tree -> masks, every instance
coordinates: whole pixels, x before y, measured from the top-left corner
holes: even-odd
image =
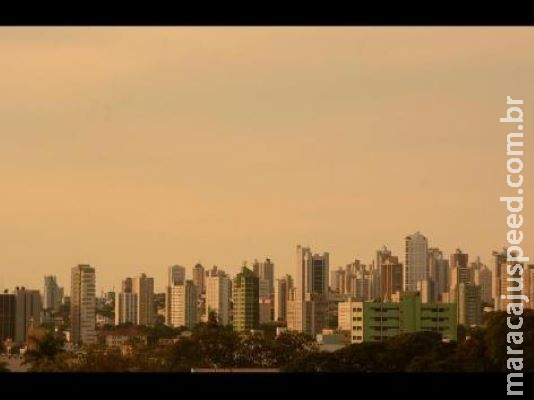
[[[299,358],[303,357],[309,353],[317,352],[318,348],[317,344],[312,337],[304,333],[284,332],[274,339],[272,351],[273,363],[273,367],[282,367],[290,363]]]
[[[10,371],[7,366],[7,363],[3,361],[0,361],[0,373],[5,373],[10,372]]]
[[[28,339],[28,350],[25,356],[25,362],[32,365],[31,370],[34,371],[45,371],[53,367],[57,360],[58,356],[64,352],[64,340],[61,336],[50,330],[46,330],[43,328],[39,328],[30,335]]]

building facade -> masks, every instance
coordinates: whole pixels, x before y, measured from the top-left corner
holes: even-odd
[[[96,276],[95,269],[88,265],[81,264],[71,269],[71,340],[73,343],[92,344],[96,344],[97,340],[95,327],[96,323],[96,298],[95,294],[96,288]]]
[[[259,279],[254,272],[246,267],[243,267],[241,271],[235,278],[232,287],[233,302],[234,306],[233,313],[233,327],[235,331],[240,332],[247,331],[258,328],[259,324]]]
[[[400,302],[364,302],[350,301],[339,304],[339,330],[350,328],[351,343],[373,342],[382,341],[390,337],[405,333],[413,333],[423,331],[430,331],[439,332],[444,340],[457,340],[457,325],[456,304],[429,303],[424,305],[421,301],[421,295],[417,292],[405,292],[400,297]]]
[[[428,270],[427,266],[428,260],[428,242],[426,237],[419,232],[415,232],[417,233],[410,235],[405,238],[405,248],[404,279],[404,291],[417,291],[417,281],[427,280],[428,276]]]

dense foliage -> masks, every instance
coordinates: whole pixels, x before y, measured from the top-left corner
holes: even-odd
[[[316,342],[307,335],[296,333],[284,333],[276,337],[272,335],[239,335],[229,326],[220,326],[213,317],[206,323],[201,323],[192,331],[190,336],[182,336],[172,344],[164,346],[152,341],[145,342],[133,340],[128,344],[129,351],[124,352],[119,348],[108,348],[104,345],[94,345],[77,354],[63,351],[63,341],[50,331],[32,338],[32,350],[27,353],[26,360],[34,371],[71,371],[98,372],[153,371],[189,372],[193,368],[277,368],[289,372],[483,372],[506,371],[506,335],[510,330],[506,326],[506,313],[492,313],[482,327],[466,330],[467,340],[445,343],[438,334],[433,332],[422,332],[395,336],[384,342],[355,344],[331,353],[319,352]],[[523,343],[512,348],[523,349],[524,366],[522,371],[534,371],[534,312],[523,313]],[[178,330],[161,326],[146,329],[154,338],[175,335]]]

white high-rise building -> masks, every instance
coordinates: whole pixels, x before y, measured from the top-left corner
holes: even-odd
[[[96,344],[96,312],[95,308],[96,302],[96,278],[95,269],[88,265],[79,265],[72,268],[71,273],[71,340],[73,343]]]
[[[122,292],[117,295],[115,303],[115,325],[118,325],[128,323],[136,324],[138,319],[137,316],[137,312],[138,306],[137,302],[138,298],[137,294],[129,292]]]
[[[327,326],[327,313],[329,265],[329,255],[326,251],[321,255],[317,254],[313,254],[309,248],[298,245],[297,250],[296,283],[295,303],[291,305],[294,316],[288,323],[288,329],[306,333],[314,336]]]
[[[133,282],[132,278],[126,278],[122,283],[122,291],[116,296],[115,305],[115,324],[117,325],[127,323],[138,324],[138,295],[132,292],[133,286]]]
[[[187,280],[182,284],[178,284],[171,287],[171,312],[170,325],[176,327],[184,326],[191,330],[198,322],[197,309],[197,287],[192,280]]]
[[[415,232],[417,233],[410,235],[405,238],[405,248],[404,279],[404,291],[417,291],[417,282],[424,281],[428,278],[427,258],[428,250],[428,242],[426,237],[419,232]]]
[[[206,281],[206,311],[209,316],[209,312],[216,312],[219,323],[226,326],[229,322],[229,316],[231,289],[231,279],[222,271],[218,270],[215,266],[212,270],[207,272]]]
[[[172,287],[176,285],[181,285],[185,282],[186,276],[186,271],[185,267],[179,265],[175,265],[168,268],[168,277],[166,290],[165,295],[165,322],[167,325],[171,325],[172,303],[171,299],[172,295]]]

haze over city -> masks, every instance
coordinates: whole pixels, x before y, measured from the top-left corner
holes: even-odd
[[[506,137],[509,127],[498,120],[506,115],[506,95],[522,97],[525,120],[524,152],[524,254],[532,257],[534,172],[528,153],[533,147],[529,115],[534,115],[533,29],[515,28],[78,28],[0,28],[0,179],[3,185],[0,212],[0,289],[21,286],[41,289],[44,275],[53,274],[69,290],[71,267],[86,262],[97,269],[97,290],[118,288],[122,279],[144,272],[154,277],[157,291],[164,287],[168,265],[179,264],[190,270],[199,261],[207,268],[216,265],[234,275],[245,260],[271,258],[277,275],[295,272],[295,245],[307,245],[317,252],[329,251],[331,270],[357,259],[370,264],[376,250],[385,244],[402,259],[405,236],[420,231],[447,255],[459,247],[474,261],[477,256],[489,264],[491,252],[506,246],[506,205],[499,202],[499,196],[517,196],[506,184]]]

